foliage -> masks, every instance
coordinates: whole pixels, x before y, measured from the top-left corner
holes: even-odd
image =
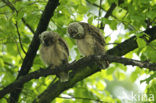
[[[97,27],[100,27],[101,22],[105,24],[104,33],[105,38],[106,36],[106,43],[120,43],[129,38],[135,35],[138,48],[124,55],[126,57],[132,59],[132,58],[151,63],[156,63],[156,41],[148,42],[150,35],[142,32],[145,30],[152,27],[156,26],[156,0],[125,0],[121,5],[117,1],[119,0],[102,0],[101,9],[99,9],[100,0],[59,0],[60,4],[55,11],[53,17],[52,17],[47,30],[52,30],[58,32],[68,44],[70,51],[70,55],[69,62],[76,60],[78,60],[82,57],[77,48],[74,40],[69,38],[67,31],[67,27],[71,22],[78,21],[84,21]],[[26,55],[23,51],[27,52],[28,48],[34,34],[31,30],[35,31],[39,22],[44,9],[48,0],[10,0],[10,3],[17,9],[12,9],[6,4],[2,0],[0,3],[0,70],[0,91],[6,86],[13,82],[16,78],[23,62],[23,60]],[[107,69],[100,72],[96,73],[85,79],[79,82],[73,87],[66,91],[65,91],[51,103],[83,103],[106,102],[112,103],[119,102],[125,102],[124,94],[127,94],[128,98],[130,93],[150,93],[156,96],[155,89],[155,74],[153,77],[154,72],[147,69],[137,67],[127,66],[120,64],[116,63],[112,63]],[[42,77],[38,79],[29,81],[25,84],[22,92],[19,99],[19,102],[24,102],[29,103],[33,101],[36,97],[44,91],[55,77],[56,76],[49,76],[47,77]],[[47,67],[41,62],[38,51],[33,64],[30,72],[38,70],[39,68],[43,68]],[[109,9],[113,3],[117,5],[108,18],[104,18],[103,16]],[[10,95],[6,95],[3,99],[0,100],[1,103],[6,103]],[[105,46],[107,50],[116,46],[117,44]],[[147,89],[140,89],[143,84],[147,85]],[[140,83],[141,80],[145,80],[144,81]],[[101,13],[99,16],[99,10]],[[25,22],[22,22],[24,18]],[[21,48],[20,42],[21,42],[22,46]],[[153,78],[150,78],[151,74]],[[120,92],[123,91],[123,94]],[[149,77],[148,79],[145,78]],[[142,87],[145,88],[146,86]]]

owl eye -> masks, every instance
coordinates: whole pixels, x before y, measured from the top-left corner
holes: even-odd
[[[45,37],[47,36],[43,35],[43,39],[47,38]]]

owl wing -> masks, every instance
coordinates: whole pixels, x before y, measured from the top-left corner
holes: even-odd
[[[60,44],[63,46],[69,56],[69,52],[68,47],[64,40],[61,38],[58,39]]]
[[[95,38],[97,42],[98,42],[102,45],[104,46],[105,44],[104,38],[99,29],[87,23],[81,22],[80,23],[89,33],[90,34]]]
[[[94,38],[95,36],[96,42],[97,40],[100,44],[104,46],[105,44],[104,38],[99,29],[91,25],[89,25],[89,29],[90,33]]]

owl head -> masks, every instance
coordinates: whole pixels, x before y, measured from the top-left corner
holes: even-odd
[[[46,31],[42,32],[39,36],[40,39],[42,44],[45,46],[49,46],[53,44],[57,41],[58,37],[57,33],[50,31]]]
[[[81,24],[77,22],[72,22],[74,23],[69,24],[68,28],[68,32],[71,38],[78,39],[80,39],[85,35],[83,26]]]

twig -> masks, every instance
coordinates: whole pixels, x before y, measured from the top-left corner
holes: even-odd
[[[88,3],[96,7],[100,8],[100,6],[94,3],[92,3],[88,0],[86,0],[87,2]],[[101,7],[101,9],[105,11],[104,8]]]
[[[102,6],[101,8],[102,4],[102,0],[100,0],[99,12],[98,17],[99,15],[98,20],[98,28],[100,28],[100,24],[99,26],[100,21],[99,21],[101,17],[101,10]]]
[[[18,43],[17,42],[15,37],[14,42],[16,43],[17,49],[18,52],[22,60],[23,60],[23,58],[19,49]]]
[[[4,4],[5,3],[12,11],[14,11],[18,12],[12,3],[8,0],[2,0]]]
[[[111,6],[105,15],[104,18],[108,18],[112,13],[116,6],[115,2],[114,4],[113,2]],[[100,29],[102,29],[103,30],[105,26],[102,21],[101,24]],[[125,1],[123,0],[119,0],[118,2],[118,6],[119,5]]]
[[[86,0],[87,2],[95,6],[96,7],[100,8],[104,11],[107,12],[104,16],[103,18],[107,18],[111,15],[113,10],[115,9],[116,5],[114,2],[109,9],[107,10],[109,11],[105,11],[105,9],[96,4],[92,4],[89,0]],[[105,26],[101,20],[101,24],[100,29],[102,29],[103,30]],[[122,2],[123,4],[123,0],[119,0],[119,6]],[[101,1],[100,0],[100,2],[101,2]]]
[[[49,84],[53,85],[54,81],[55,82],[57,78],[55,75],[55,77],[51,83]]]
[[[114,16],[111,16],[115,18],[114,19],[118,21],[124,23],[122,24],[127,25],[128,23],[129,27],[129,30],[139,31],[136,27],[132,25],[128,22],[123,20],[120,20]],[[126,15],[122,18],[126,17],[127,13]]]
[[[153,79],[156,78],[156,72],[154,72],[151,76],[145,79],[140,81],[141,83],[146,81],[147,83],[148,85],[150,81],[151,80]]]
[[[0,12],[0,14],[6,14],[10,12],[8,12]]]
[[[5,61],[4,60],[4,64],[12,67],[13,68],[17,68],[18,66],[12,64]]]
[[[22,50],[26,55],[26,52],[23,47],[20,34],[18,26],[18,22],[16,20],[16,24],[15,24],[18,36],[19,42]]]
[[[27,23],[26,22],[24,18],[22,18],[22,22],[26,25],[33,34],[35,34],[35,32],[29,24]]]
[[[6,6],[6,4],[5,4],[1,6],[0,7],[1,8],[2,8]]]
[[[149,44],[148,46],[155,50],[156,50],[156,48],[153,46]]]

